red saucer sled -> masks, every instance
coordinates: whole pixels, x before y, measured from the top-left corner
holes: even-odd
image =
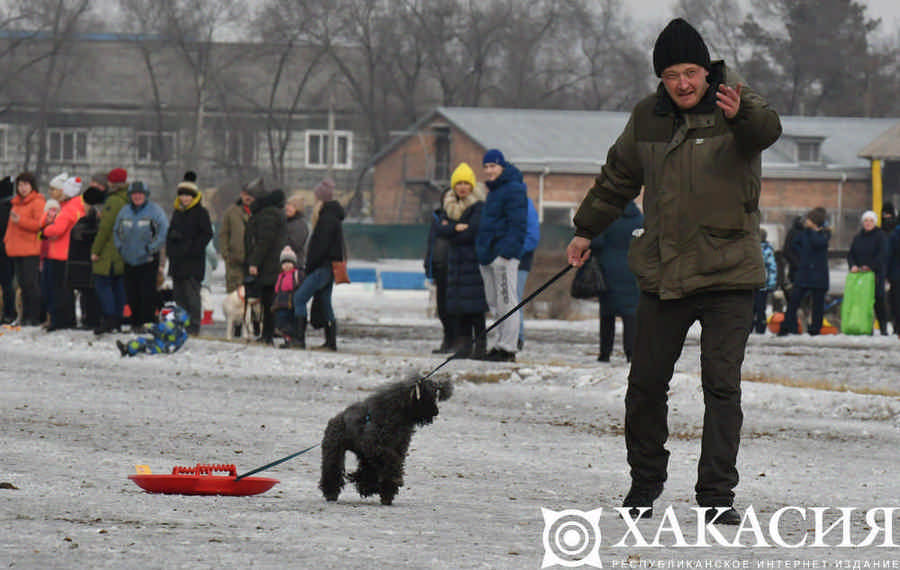
[[[171,474],[152,474],[147,466],[137,466],[138,474],[128,476],[136,484],[149,493],[196,495],[248,496],[265,492],[280,482],[276,479],[261,477],[243,477],[238,480],[235,464],[220,465],[199,464],[194,467],[174,467]],[[213,472],[227,472],[228,476],[214,475]]]

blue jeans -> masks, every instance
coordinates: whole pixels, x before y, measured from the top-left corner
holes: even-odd
[[[307,318],[307,302],[315,296],[317,301],[321,303],[328,322],[333,322],[335,318],[331,301],[333,286],[333,278],[332,269],[330,264],[316,269],[306,276],[300,286],[294,294],[293,300],[294,306],[294,313],[297,318]]]
[[[123,276],[103,276],[94,274],[94,286],[100,305],[102,314],[107,317],[113,317],[117,319],[122,319],[126,300]]]

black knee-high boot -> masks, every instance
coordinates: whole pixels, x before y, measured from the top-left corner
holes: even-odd
[[[331,321],[326,323],[324,328],[325,336],[325,342],[322,348],[333,351],[337,351],[336,339],[337,331],[336,321]]]

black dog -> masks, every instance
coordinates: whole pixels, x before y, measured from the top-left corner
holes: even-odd
[[[404,462],[415,427],[430,424],[439,413],[437,402],[446,400],[452,395],[452,384],[448,381],[440,381],[407,379],[384,386],[363,401],[353,404],[328,422],[322,443],[322,469],[319,487],[327,501],[336,501],[345,481],[344,461],[347,450],[356,454],[359,469],[346,475],[346,479],[354,483],[360,495],[366,497],[378,493],[382,504],[390,505],[403,483]]]

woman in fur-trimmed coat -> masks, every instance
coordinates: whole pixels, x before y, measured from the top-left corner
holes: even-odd
[[[475,249],[475,240],[479,230],[483,205],[483,194],[476,184],[474,172],[466,163],[461,163],[451,176],[451,191],[445,195],[443,205],[443,219],[436,229],[438,237],[446,238],[449,243],[447,270],[446,309],[448,317],[454,321],[453,329],[457,335],[453,348],[454,352],[461,350],[460,357],[482,358],[485,353],[485,313],[488,309],[483,282]]]

